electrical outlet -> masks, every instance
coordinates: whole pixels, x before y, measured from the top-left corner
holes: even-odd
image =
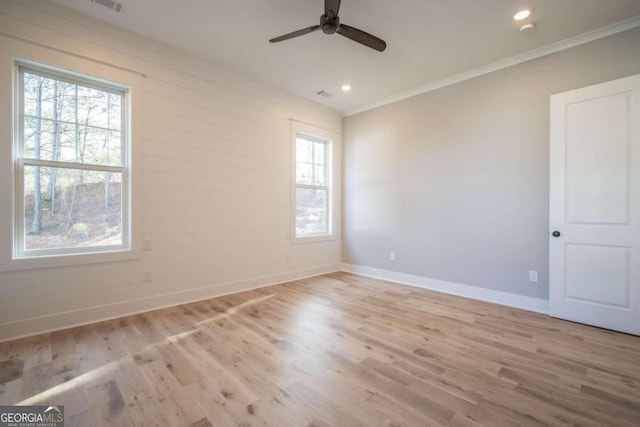
[[[532,282],[537,283],[538,281],[538,273],[539,272],[531,270],[533,271],[529,271],[529,281]]]
[[[144,274],[144,282],[150,282],[152,279],[152,275],[150,271],[145,271]]]
[[[396,257],[396,253],[394,252],[390,252],[389,257],[390,261],[395,261]]]
[[[151,250],[151,240],[146,239],[146,240],[143,241],[143,248],[146,252],[147,251]]]

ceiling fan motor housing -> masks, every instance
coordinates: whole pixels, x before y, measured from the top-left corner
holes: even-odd
[[[326,15],[322,15],[320,19],[320,24],[322,31],[326,34],[334,34],[337,30],[340,24],[339,17],[335,15],[330,17]]]

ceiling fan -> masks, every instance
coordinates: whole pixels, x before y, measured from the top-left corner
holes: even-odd
[[[320,30],[329,35],[336,33],[371,48],[381,52],[385,50],[386,46],[386,42],[370,34],[356,28],[341,23],[338,14],[340,8],[341,0],[325,0],[325,12],[320,18],[320,24],[309,27],[271,39],[270,42],[275,43],[297,37]]]

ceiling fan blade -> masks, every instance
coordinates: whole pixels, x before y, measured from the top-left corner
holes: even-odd
[[[341,0],[325,0],[325,14],[328,18],[330,15],[330,11],[333,11],[333,17],[337,17],[340,8]]]
[[[343,36],[376,50],[381,52],[386,49],[386,42],[370,34],[358,29],[341,23],[336,32]]]
[[[272,43],[275,43],[297,37],[314,32],[320,30],[320,25],[315,25],[310,27],[309,27],[296,31],[278,37],[268,40]]]

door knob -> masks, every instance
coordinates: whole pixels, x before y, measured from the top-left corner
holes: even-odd
[[[557,237],[561,236],[561,233],[558,231],[553,231],[552,234],[552,236]]]

